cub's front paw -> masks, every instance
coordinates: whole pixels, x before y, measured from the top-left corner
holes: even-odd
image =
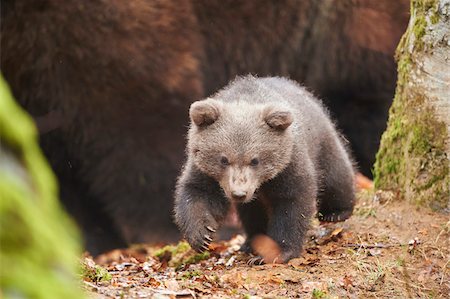
[[[210,245],[214,238],[217,229],[216,226],[210,225],[203,225],[205,226],[201,226],[194,230],[191,230],[191,232],[186,234],[185,237],[188,242],[193,249],[198,252],[203,252],[208,250]]]

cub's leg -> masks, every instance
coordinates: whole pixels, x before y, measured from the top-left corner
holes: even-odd
[[[342,221],[350,217],[353,211],[355,202],[354,175],[353,167],[350,158],[342,145],[334,140],[332,144],[328,144],[325,149],[321,151],[320,159],[320,163],[322,167],[322,183],[318,197],[318,216],[319,220],[327,222],[335,222]]]
[[[303,247],[303,243],[313,214],[317,195],[317,184],[315,178],[308,169],[302,173],[288,166],[288,169],[264,186],[264,194],[267,198],[271,211],[268,224],[268,235],[280,246],[281,252],[280,262],[286,262],[300,255]]]
[[[267,226],[268,220],[267,211],[259,200],[251,201],[253,202],[238,205],[237,208],[241,222],[246,234],[246,242],[242,245],[240,250],[248,253],[252,253],[251,242],[254,237],[259,234],[267,234]]]
[[[230,207],[229,201],[225,198],[218,183],[212,179],[201,173],[194,171],[190,173],[184,173],[179,180],[177,185],[175,199],[175,221],[186,239],[194,250],[201,252],[207,250],[214,237],[219,225],[225,218]]]

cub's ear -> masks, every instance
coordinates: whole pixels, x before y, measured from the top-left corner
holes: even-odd
[[[218,101],[211,99],[207,99],[205,100],[197,101],[191,104],[189,113],[192,122],[199,127],[203,127],[208,126],[212,124],[219,118],[222,108],[222,103]]]
[[[263,118],[269,127],[273,128],[273,129],[281,131],[286,129],[291,125],[293,121],[293,117],[291,112],[285,109],[276,107],[270,107],[272,106],[265,108],[263,111]]]

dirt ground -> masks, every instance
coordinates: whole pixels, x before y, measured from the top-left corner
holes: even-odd
[[[205,254],[196,254],[184,243],[163,248],[144,246],[140,245],[126,250],[117,250],[101,256],[94,261],[87,257],[83,261],[86,271],[83,283],[91,298],[450,298],[450,221],[448,215],[436,213],[424,208],[420,208],[396,199],[393,193],[385,192],[371,193],[366,191],[359,194],[359,200],[353,216],[343,223],[321,225],[318,221],[313,221],[302,257],[285,264],[248,265],[249,256],[236,251],[245,238],[239,235],[226,242],[213,243],[210,252]]]

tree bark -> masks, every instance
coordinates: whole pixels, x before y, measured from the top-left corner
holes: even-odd
[[[437,210],[450,210],[450,179],[449,175],[450,139],[450,0],[411,0],[411,18],[407,29],[397,49],[398,75],[396,94],[391,108],[387,129],[383,135],[374,167],[375,184],[376,188],[398,190],[403,197],[410,201],[425,205]]]

